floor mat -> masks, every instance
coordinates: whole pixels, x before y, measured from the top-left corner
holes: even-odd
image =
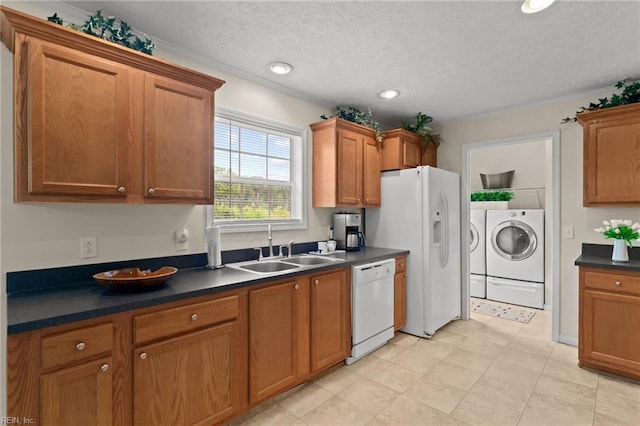
[[[471,311],[477,313],[507,319],[524,323],[528,323],[533,318],[535,314],[534,310],[514,305],[505,304],[488,300],[471,298]]]

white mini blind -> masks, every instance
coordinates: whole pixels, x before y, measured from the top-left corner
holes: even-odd
[[[214,159],[214,186],[215,190],[213,211],[215,222],[258,222],[273,221],[284,222],[297,219],[296,214],[295,198],[297,193],[294,182],[296,154],[300,140],[299,136],[269,128],[224,118],[216,117],[214,138],[215,142]]]

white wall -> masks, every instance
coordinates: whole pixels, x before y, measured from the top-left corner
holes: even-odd
[[[602,96],[609,96],[615,89],[610,90],[526,107],[480,117],[439,123],[435,129],[441,132],[443,142],[439,148],[438,157],[439,166],[451,170],[461,172],[462,155],[461,145],[474,142],[514,138],[525,135],[538,134],[555,130],[560,130],[560,147],[561,227],[572,226],[575,231],[575,239],[561,239],[560,262],[560,335],[568,340],[576,339],[578,330],[578,270],[573,262],[579,256],[582,242],[592,243],[611,244],[592,230],[607,218],[628,218],[636,221],[640,220],[640,210],[636,207],[594,207],[586,208],[582,206],[582,150],[582,128],[578,123],[560,124],[562,117],[572,116],[580,106],[586,105]]]
[[[3,272],[52,267],[204,252],[205,206],[140,205],[117,205],[78,203],[43,203],[21,204],[13,203],[13,126],[2,126],[1,166],[2,236],[1,242],[3,255],[1,265]],[[224,79],[226,83],[216,94],[216,104],[307,130],[307,144],[312,140],[309,124],[320,120],[320,115],[330,112],[324,108],[283,94],[251,82],[218,71],[209,64],[196,60],[186,52],[175,49],[159,40],[155,40],[159,47],[154,56]],[[298,242],[326,239],[333,209],[313,209],[308,205],[308,230],[274,232],[274,245],[291,240]],[[222,249],[249,247],[267,244],[266,231],[263,233],[222,234]],[[80,259],[79,250],[80,237],[97,236],[99,257],[90,259]],[[17,2],[8,5],[44,19],[53,12],[40,4]],[[174,230],[185,227],[190,233],[189,251],[176,252],[173,237]],[[11,91],[2,93],[2,107],[12,111],[13,101]],[[12,60],[12,56],[3,44],[3,68]],[[305,168],[308,173],[308,189],[311,190],[311,155]],[[10,72],[2,82],[8,84],[11,76]],[[59,13],[67,19],[72,20],[66,13]]]

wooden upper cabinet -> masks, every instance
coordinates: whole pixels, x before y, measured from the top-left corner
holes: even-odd
[[[212,190],[214,93],[224,82],[210,76],[178,66],[139,52],[1,6],[2,18],[2,42],[14,53],[15,99],[15,201],[51,201],[209,204],[214,199]]]
[[[326,120],[311,124],[313,135],[313,207],[375,207],[380,205],[380,160],[380,147],[374,137],[374,131],[370,128],[336,118]]]
[[[20,37],[23,42],[16,53],[16,63],[24,64],[27,75],[19,75],[18,79],[25,77],[25,84],[19,84],[17,107],[26,108],[27,122],[27,133],[18,133],[17,168],[18,201],[28,201],[30,195],[95,195],[124,198],[126,194],[117,189],[130,187],[127,172],[129,165],[130,122],[129,97],[130,71],[126,66],[72,49],[45,42],[34,38],[27,42],[24,37]]]
[[[145,77],[145,120],[144,139],[145,161],[145,196],[152,198],[161,198],[190,199],[197,203],[206,203],[212,199],[212,175],[211,171],[213,162],[212,146],[213,138],[213,95],[211,91],[188,84],[148,74]]]
[[[436,168],[436,146],[430,143],[427,148],[423,148],[423,137],[401,128],[397,128],[386,132],[382,147],[382,171],[403,169],[429,165]]]
[[[576,116],[584,128],[583,151],[584,162],[583,185],[583,206],[610,205],[640,205],[640,160],[640,104],[629,105],[581,113]]]
[[[362,179],[363,183],[363,197],[362,204],[366,207],[373,207],[381,205],[381,171],[380,167],[381,155],[380,157],[381,149],[380,144],[378,144],[374,137],[368,136],[364,138],[363,147],[363,175]]]

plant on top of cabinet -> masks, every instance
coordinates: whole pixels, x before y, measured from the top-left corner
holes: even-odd
[[[572,117],[565,117],[560,123],[577,122],[577,114],[587,111],[591,111],[631,104],[640,102],[640,80],[626,84],[624,81],[619,81],[614,85],[618,89],[623,89],[620,94],[612,94],[610,99],[606,97],[599,99],[599,103],[590,103],[588,107],[580,107],[580,110],[576,111],[576,116]]]
[[[351,105],[345,108],[345,107],[338,105],[336,108],[337,112],[335,116],[328,117],[324,114],[320,117],[324,120],[331,118],[336,117],[358,124],[363,125],[372,129],[375,131],[375,138],[378,143],[382,143],[384,137],[384,133],[380,128],[379,123],[372,118],[373,114],[369,107],[365,112]]]
[[[423,147],[427,148],[431,142],[437,146],[439,146],[441,142],[440,134],[435,134],[432,128],[427,125],[433,121],[432,117],[422,113],[418,112],[415,118],[416,124],[414,125],[406,121],[403,121],[401,126],[402,128],[411,132],[423,136]]]
[[[116,18],[112,16],[106,17],[102,15],[102,11],[99,9],[92,15],[88,19],[84,24],[78,25],[71,23],[67,23],[68,27],[105,40],[151,55],[156,46],[149,37],[145,34],[145,40],[143,40],[133,33],[132,28],[126,21]],[[55,13],[46,20],[60,25],[64,24],[64,20]]]

